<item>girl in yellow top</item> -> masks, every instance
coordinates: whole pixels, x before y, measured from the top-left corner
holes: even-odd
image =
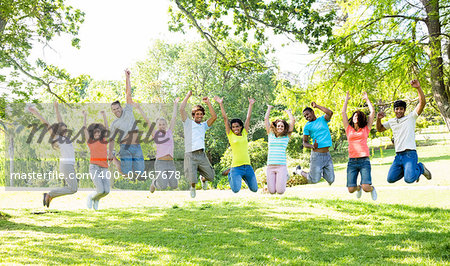
[[[245,123],[243,123],[240,119],[234,118],[229,123],[223,104],[223,99],[216,96],[215,99],[220,105],[222,115],[224,119],[225,127],[227,135],[232,151],[232,166],[228,176],[230,186],[233,192],[236,193],[240,191],[243,179],[251,191],[257,192],[258,186],[255,174],[250,162],[248,151],[248,142],[247,138],[252,108],[255,101],[254,99],[249,99],[249,104],[248,111]]]

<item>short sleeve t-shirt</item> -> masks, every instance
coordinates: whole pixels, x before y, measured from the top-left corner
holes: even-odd
[[[316,140],[318,144],[318,148],[321,148],[328,147],[332,146],[332,140],[328,124],[329,121],[326,120],[324,115],[311,122],[307,122],[303,129],[304,135],[310,136],[312,142],[313,144],[315,139]]]
[[[415,110],[414,110],[407,115],[399,119],[395,118],[390,119],[385,123],[383,123],[383,127],[387,129],[392,129],[393,133],[395,149],[396,152],[400,152],[404,151],[408,149],[414,150],[416,149],[415,136],[415,129],[416,121],[419,116]]]
[[[231,129],[227,136],[232,150],[232,167],[236,167],[244,165],[250,165],[250,159],[248,151],[248,142],[247,138],[248,134],[245,128],[243,128],[242,131],[241,136],[237,136]]]
[[[167,155],[174,156],[174,147],[173,134],[171,130],[170,129],[164,132],[162,131],[157,131],[155,134],[155,139],[154,137],[156,148],[156,157],[157,159],[163,157]]]
[[[138,128],[135,124],[135,118],[133,112],[133,108],[131,104],[127,104],[123,109],[121,117],[118,118],[113,121],[111,125],[110,130],[111,137],[116,136],[114,137],[120,136],[120,141],[121,141],[125,138],[129,131],[136,130],[138,130]]]
[[[369,148],[367,144],[367,140],[370,132],[370,130],[368,126],[361,128],[356,131],[352,126],[348,125],[346,129],[346,133],[348,141],[348,146],[349,158],[354,158],[369,157],[370,153]]]
[[[89,142],[89,140],[87,144],[90,150],[90,162],[91,164],[95,164],[101,167],[108,168],[107,155],[107,146],[108,144],[104,138],[103,141],[97,140],[98,141]]]
[[[286,151],[289,140],[289,136],[284,136],[276,137],[274,133],[269,133],[268,138],[268,159],[267,164],[270,165],[286,165]]]
[[[185,152],[190,152],[202,149],[205,149],[205,135],[206,131],[211,127],[208,126],[206,121],[201,123],[197,123],[194,121],[190,119],[186,119],[183,123],[185,139]]]

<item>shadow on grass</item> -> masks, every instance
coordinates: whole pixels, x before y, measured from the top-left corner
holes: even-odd
[[[23,232],[23,237],[12,234],[3,238],[3,242],[9,247],[8,256],[14,257],[14,263],[105,263],[112,264],[157,262],[170,263],[233,264],[241,262],[258,264],[301,263],[325,263],[376,264],[427,262],[441,263],[448,260],[450,235],[448,229],[449,210],[435,208],[425,208],[400,205],[372,204],[352,201],[299,199],[294,197],[276,198],[267,197],[260,202],[250,201],[246,202],[232,201],[201,203],[189,203],[185,206],[175,206],[171,208],[146,208],[110,209],[94,213],[86,211],[53,213],[42,215],[33,215],[27,212],[20,216],[34,221],[26,223],[0,219],[0,231]],[[57,226],[48,224],[58,220]],[[44,256],[42,249],[52,256]]]

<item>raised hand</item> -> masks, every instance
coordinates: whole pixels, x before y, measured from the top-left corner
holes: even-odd
[[[347,91],[345,99],[347,101],[351,99],[351,97],[349,93],[349,91]]]
[[[411,86],[415,88],[420,88],[420,84],[418,80],[416,79],[414,79],[410,81]]]
[[[174,103],[179,103],[180,98],[178,96],[174,101]]]
[[[215,96],[214,99],[217,103],[222,104],[223,102],[223,98],[221,98],[217,96]]]
[[[86,118],[87,114],[86,110],[82,110],[83,117],[84,115]]]
[[[291,109],[288,109],[284,110],[287,114],[292,114],[292,113]]]
[[[367,92],[363,92],[362,94],[362,98],[367,101],[368,99],[368,97]]]
[[[317,106],[317,104],[315,102],[311,102],[311,106],[314,108],[318,107]]]
[[[126,69],[125,72],[126,77],[130,77],[131,73],[132,72],[128,69]]]
[[[250,104],[254,104],[256,102],[254,98],[250,98],[248,99]]]
[[[188,97],[192,96],[193,92],[192,94],[192,90],[188,91],[187,95]]]
[[[209,98],[207,97],[203,97],[202,100],[204,103],[208,103],[209,102]]]
[[[377,119],[383,119],[385,117],[385,113],[383,112],[378,112],[377,117]]]

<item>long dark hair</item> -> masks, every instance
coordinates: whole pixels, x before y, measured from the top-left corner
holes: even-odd
[[[359,110],[358,110],[354,112],[353,113],[349,119],[349,125],[355,129],[355,125],[353,121],[353,118],[355,114],[357,114],[358,120],[357,125],[358,123],[358,127],[362,129],[363,128],[368,125],[367,117],[365,113]]]
[[[64,132],[62,128],[65,127],[67,131],[67,126],[66,124],[62,122],[58,122],[51,125],[50,127],[52,131],[51,136],[53,138],[51,142],[52,148],[54,149],[58,149],[59,147],[60,146],[56,143],[60,141],[59,137],[64,135],[65,131]]]
[[[241,134],[244,127],[244,125],[241,119],[237,118],[235,118],[231,120],[230,123],[230,128],[232,128],[232,124],[234,123],[238,123],[241,127],[241,132],[240,132]]]
[[[270,128],[273,134],[277,137],[284,136],[288,135],[289,131],[289,125],[285,120],[281,119],[277,119],[271,123]],[[277,134],[277,130],[276,132],[277,125],[280,121],[281,122],[284,124],[284,131],[278,135]]]
[[[100,135],[99,141],[101,141],[105,138],[107,131],[103,124],[97,123],[93,123],[89,125],[87,129],[89,136],[89,140],[88,140],[91,144],[91,142],[95,142],[94,138],[94,134],[97,130],[101,132],[101,137]]]

